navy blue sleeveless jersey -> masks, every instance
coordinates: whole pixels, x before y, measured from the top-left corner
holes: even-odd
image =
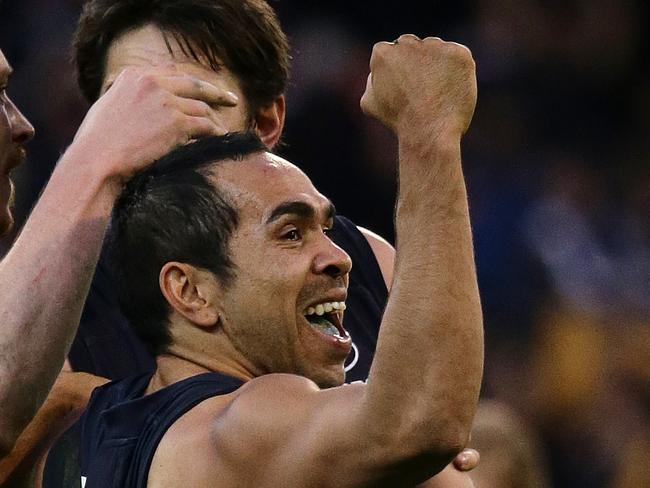
[[[145,372],[152,372],[155,368],[154,359],[132,330],[127,321],[121,313],[106,258],[102,254],[82,316],[78,332],[69,355],[73,370],[86,372],[113,379],[118,379]],[[351,256],[353,264],[350,280],[344,323],[353,340],[352,351],[346,363],[346,381],[366,380],[375,349],[379,326],[387,297],[387,290],[376,259],[366,239],[352,222],[341,216],[336,216],[332,239]]]
[[[149,470],[158,445],[166,432],[178,418],[206,399],[232,392],[243,384],[241,380],[216,373],[206,373],[188,378],[149,395],[143,396],[151,377],[149,373],[107,384],[95,390],[86,411],[77,426],[80,437],[79,461],[81,486],[87,488],[146,488]],[[61,485],[43,483],[45,488],[50,488]]]

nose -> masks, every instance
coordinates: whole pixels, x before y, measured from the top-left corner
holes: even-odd
[[[34,136],[35,131],[32,125],[10,99],[9,102],[8,113],[11,130],[12,141],[20,145],[23,145],[30,141]]]
[[[331,277],[335,278],[347,275],[351,271],[352,263],[350,256],[342,249],[326,236],[323,236],[319,251],[314,258],[313,267],[313,271],[318,274],[325,274]]]

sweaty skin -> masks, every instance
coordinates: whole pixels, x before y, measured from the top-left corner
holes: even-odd
[[[18,239],[0,264],[0,281],[3,285],[0,302],[0,403],[3,412],[0,418],[0,459],[10,451],[16,439],[41,405],[60,370],[77,327],[81,311],[98,257],[112,205],[124,182],[140,169],[175,146],[200,136],[221,134],[226,132],[205,107],[209,105],[237,105],[237,96],[206,82],[170,69],[154,73],[141,69],[129,69],[117,76],[111,89],[90,109],[73,142],[62,157]],[[0,164],[3,172],[16,161],[21,145],[31,137],[31,128],[2,91]],[[0,211],[5,227],[10,220],[4,202]],[[6,61],[0,57],[0,68],[6,81]]]

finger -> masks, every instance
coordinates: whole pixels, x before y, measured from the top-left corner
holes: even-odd
[[[186,115],[198,117],[206,117],[212,120],[215,124],[219,125],[223,124],[218,108],[207,104],[203,101],[185,98],[178,98],[178,108]]]
[[[372,86],[372,72],[368,76],[367,81],[366,88],[360,100],[360,107],[365,114],[371,115],[371,108],[373,105],[374,99],[373,101]]]
[[[236,94],[231,91],[220,88],[209,82],[187,75],[182,75],[178,76],[163,76],[160,80],[160,84],[174,94],[181,97],[191,99],[200,100],[211,105],[218,105],[232,107],[236,106],[239,100]]]
[[[402,43],[417,41],[421,41],[421,39],[417,36],[413,34],[403,34],[395,41],[394,42],[395,44]]]
[[[395,44],[392,42],[382,41],[375,44],[372,51],[369,64],[370,70],[372,72],[377,70],[379,65],[386,59],[395,48]]]
[[[466,448],[458,454],[455,458],[453,462],[455,468],[460,471],[469,471],[475,469],[479,465],[480,461],[480,455],[478,451],[473,449]]]
[[[182,143],[186,143],[192,140],[203,137],[224,135],[228,132],[225,128],[208,118],[204,117],[186,116],[186,140],[182,141]]]

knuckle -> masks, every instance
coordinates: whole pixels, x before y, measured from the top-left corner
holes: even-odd
[[[157,87],[155,76],[150,73],[140,73],[136,80],[137,86],[140,90],[145,91],[143,92],[154,91]]]
[[[474,66],[474,60],[471,52],[468,48],[464,46],[459,44],[455,44],[453,50],[454,55],[455,55],[459,62],[466,66]]]
[[[170,93],[163,91],[159,91],[154,95],[154,99],[155,103],[159,104],[160,107],[170,108],[174,106],[174,101],[173,97]]]
[[[201,93],[205,92],[205,84],[199,79],[193,76],[187,74],[186,79],[188,84],[191,84],[192,87],[197,90]]]
[[[402,43],[411,44],[422,41],[421,40],[418,36],[417,36],[413,34],[409,33],[405,34],[402,34],[398,39],[398,43]]]
[[[371,57],[370,62],[371,71],[377,66],[383,63],[386,57],[391,44],[387,42],[381,42],[374,45]]]
[[[373,48],[372,54],[372,58],[376,58],[380,57],[385,56],[385,55],[387,51],[392,45],[391,43],[384,41],[375,44]]]

